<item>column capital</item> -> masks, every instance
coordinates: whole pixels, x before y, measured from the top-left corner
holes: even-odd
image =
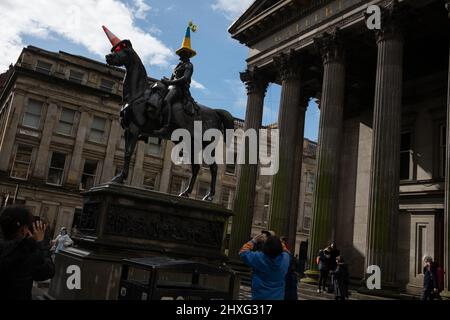
[[[264,96],[265,94],[269,83],[257,68],[253,69],[255,70],[251,70],[247,69],[246,71],[240,73],[240,77],[241,81],[245,83],[247,91],[248,94],[257,93],[262,93]]]
[[[274,60],[275,64],[279,71],[279,75],[281,79],[281,81],[293,79],[300,79],[301,70],[301,66],[299,57],[294,50],[291,50],[287,53],[282,53],[275,57],[274,56]]]
[[[405,17],[407,12],[407,8],[402,1],[402,3],[397,0],[393,0],[386,5],[386,6],[381,8],[381,28],[375,31],[376,41],[377,43],[391,39],[395,39],[401,41],[403,41],[404,26],[406,21]]]
[[[323,63],[325,65],[332,62],[339,62],[343,63],[345,55],[344,52],[344,47],[343,43],[342,34],[339,28],[335,28],[330,32],[324,32],[321,36],[314,38],[314,43],[317,49],[320,53],[322,57]]]

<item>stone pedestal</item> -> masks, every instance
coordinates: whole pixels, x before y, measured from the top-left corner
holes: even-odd
[[[218,266],[226,261],[223,243],[226,223],[232,213],[221,206],[207,202],[194,200],[117,184],[106,184],[92,189],[84,194],[84,206],[78,232],[72,236],[77,247],[66,250],[56,256],[57,272],[50,285],[49,296],[58,299],[117,299],[118,289],[122,259],[160,255],[193,260]],[[65,284],[69,276],[66,271],[69,265],[80,266],[82,290],[69,290]]]

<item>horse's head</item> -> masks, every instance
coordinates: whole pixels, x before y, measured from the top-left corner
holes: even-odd
[[[125,66],[125,67],[129,65],[131,61],[131,56],[133,49],[131,42],[128,40],[125,40],[121,41],[112,48],[110,54],[106,55],[106,62],[110,65],[120,67]]]

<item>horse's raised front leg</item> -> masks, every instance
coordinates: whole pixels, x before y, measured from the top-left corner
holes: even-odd
[[[117,176],[113,178],[112,183],[118,183],[123,184],[126,179],[128,178],[131,159],[133,155],[138,141],[139,133],[139,128],[135,125],[131,123],[130,127],[125,130],[125,146],[124,161],[124,165],[122,171]]]
[[[214,198],[216,190],[216,185],[217,177],[218,167],[216,163],[210,165],[211,179],[210,191],[209,192],[203,199],[205,201],[210,201],[210,202],[214,200]]]

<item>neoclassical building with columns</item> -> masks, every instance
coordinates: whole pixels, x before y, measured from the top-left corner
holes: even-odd
[[[302,182],[301,167],[305,114],[310,98],[318,98],[321,112],[314,205],[308,257],[309,274],[313,276],[317,267],[314,261],[320,249],[334,239],[350,267],[352,279],[365,280],[367,267],[373,265],[381,267],[382,289],[417,293],[422,288],[423,256],[430,255],[448,270],[450,266],[449,243],[450,170],[449,125],[449,23],[448,0],[261,0],[255,2],[229,29],[231,36],[249,48],[246,71],[240,75],[247,88],[248,98],[245,128],[260,128],[267,83],[276,83],[282,87],[278,123],[280,131],[280,170],[273,179],[270,206],[269,228],[292,239],[296,225],[299,189]],[[230,250],[231,258],[251,233],[252,206],[258,172],[256,166],[246,165],[240,168]],[[367,8],[376,4],[380,10],[381,29],[369,28]],[[448,271],[444,282],[447,293],[450,286]]]

